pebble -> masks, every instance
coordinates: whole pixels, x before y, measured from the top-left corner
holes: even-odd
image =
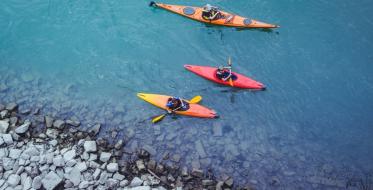
[[[47,190],[52,190],[58,185],[62,182],[62,178],[57,175],[54,171],[50,171],[42,180],[41,182],[42,182],[43,187]]]
[[[113,173],[118,171],[118,163],[109,163],[107,166],[107,171]]]
[[[90,152],[95,152],[97,151],[96,142],[94,141],[85,141],[84,144],[84,150],[89,153]]]
[[[102,152],[100,155],[100,161],[105,162],[107,162],[110,158],[112,154],[107,152]]]
[[[13,174],[11,174],[8,178],[7,183],[12,187],[14,187],[18,185],[20,181],[20,179],[21,179],[19,175]]]

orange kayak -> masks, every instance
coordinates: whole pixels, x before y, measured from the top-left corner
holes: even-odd
[[[218,116],[216,112],[212,110],[198,104],[194,104],[190,103],[189,105],[189,109],[185,111],[175,111],[176,114],[184,115],[189,116],[205,118],[217,118]],[[153,105],[162,109],[167,110],[167,109],[166,105],[167,101],[171,96],[155,94],[138,93],[137,96],[147,102]],[[186,102],[188,102],[189,101],[182,99]]]
[[[222,14],[222,17],[216,20],[207,20],[202,17],[202,12],[203,8],[201,7],[197,7],[177,5],[172,5],[160,3],[151,2],[150,4],[151,6],[155,6],[186,17],[194,20],[210,24],[217,25],[232,27],[243,28],[277,28],[280,26],[262,22],[248,18],[222,11],[219,12]]]

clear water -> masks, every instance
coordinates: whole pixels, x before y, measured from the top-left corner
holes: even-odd
[[[210,168],[218,174],[225,173],[235,177],[235,182],[263,188],[311,189],[316,188],[341,188],[349,178],[359,176],[372,170],[373,151],[373,64],[373,33],[373,2],[369,0],[353,1],[342,0],[286,1],[207,1],[226,10],[282,26],[274,31],[246,30],[208,26],[159,9],[150,8],[147,1],[55,1],[20,1],[4,0],[0,7],[0,102],[16,101],[24,107],[41,107],[43,113],[67,118],[74,114],[81,119],[85,128],[96,122],[106,123],[104,130],[117,129],[121,132],[119,138],[126,138],[132,149],[150,144],[156,151],[156,155],[159,160],[165,151],[183,156],[182,165],[199,165],[203,168]],[[176,119],[167,118],[156,126],[150,124],[149,118],[163,112],[138,99],[136,92],[146,92],[175,95],[190,98],[196,95],[203,95],[203,104],[216,110],[221,115],[220,119],[214,120],[180,117]],[[225,64],[228,56],[232,57],[234,70],[247,75],[265,84],[268,90],[261,92],[234,90],[206,81],[184,70],[183,64],[216,65]],[[200,159],[194,145],[196,141],[201,141],[208,157]],[[176,4],[203,5],[199,0],[187,1],[171,1]],[[223,137],[213,136],[213,127],[223,127]]]

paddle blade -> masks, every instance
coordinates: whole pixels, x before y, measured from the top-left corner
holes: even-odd
[[[228,60],[228,65],[231,66],[232,65],[231,62],[231,57],[229,55]]]
[[[162,120],[166,115],[167,114],[162,114],[162,115],[155,117],[152,119],[152,123],[156,123]]]
[[[229,78],[229,82],[230,86],[234,87],[232,78]]]
[[[198,96],[193,97],[189,102],[190,103],[195,104],[199,103],[202,99],[202,97],[198,95]]]

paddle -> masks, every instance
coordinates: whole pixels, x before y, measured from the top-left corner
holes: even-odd
[[[229,84],[233,87],[234,87],[232,77],[232,75],[229,79]],[[231,66],[232,65],[231,61],[231,57],[229,55],[228,61],[228,65]]]
[[[150,7],[153,7],[151,6],[155,7],[158,5],[153,1],[152,0],[149,4]]]
[[[162,120],[163,120],[163,119],[165,116],[171,114],[167,112],[167,113],[157,116],[152,119],[152,123],[156,123]],[[202,99],[202,97],[198,95],[198,96],[193,97],[190,101],[187,102],[191,104],[196,104],[200,102]],[[171,113],[172,113],[177,110],[172,110]]]

